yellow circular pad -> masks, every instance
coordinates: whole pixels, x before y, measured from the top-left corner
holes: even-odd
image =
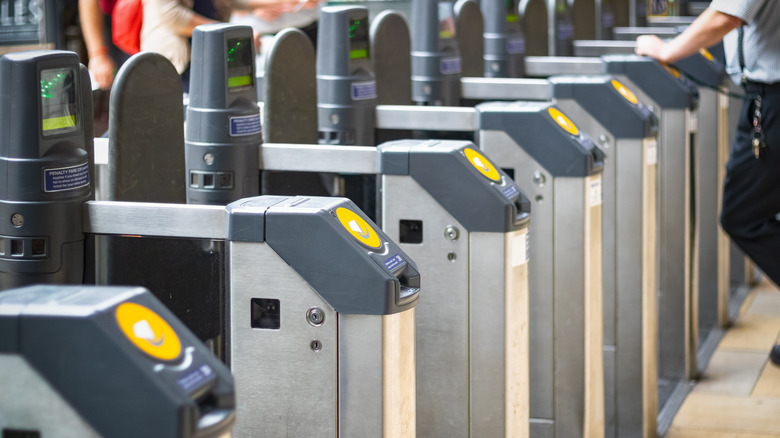
[[[575,124],[566,116],[562,112],[555,108],[551,107],[547,109],[551,117],[566,131],[571,134],[575,136],[579,135],[579,131]]]
[[[621,83],[616,80],[612,80],[612,84],[619,93],[627,100],[633,104],[638,104],[638,100],[634,93],[632,92]]]
[[[344,228],[360,242],[372,248],[381,248],[381,241],[378,235],[374,230],[364,219],[354,212],[346,208],[341,207],[336,210],[336,215]]]
[[[156,313],[144,306],[134,303],[124,303],[116,308],[116,320],[122,331],[129,340],[145,353],[157,359],[166,361],[176,359],[181,354],[181,344],[177,335],[170,325]]]
[[[464,153],[471,164],[481,172],[485,176],[491,180],[498,182],[500,179],[500,175],[495,167],[490,162],[487,158],[472,148],[465,148]]]

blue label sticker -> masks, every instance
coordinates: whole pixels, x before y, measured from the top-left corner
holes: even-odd
[[[461,59],[458,57],[451,58],[445,58],[441,59],[440,66],[440,72],[444,75],[457,74],[461,73]]]
[[[44,192],[58,192],[78,189],[89,185],[90,181],[89,174],[89,167],[87,162],[76,166],[51,169],[44,169]]]
[[[256,115],[244,116],[230,117],[230,137],[252,135],[261,133],[262,129],[260,115]]]
[[[398,254],[396,254],[386,259],[384,262],[385,267],[390,271],[392,271],[402,265],[406,261]]]
[[[362,100],[375,99],[377,96],[377,92],[376,85],[375,81],[367,81],[365,82],[356,82],[351,84],[351,94],[352,100]]]
[[[611,12],[604,12],[602,16],[602,26],[605,28],[610,28],[614,27],[614,14]]]
[[[519,194],[519,190],[513,185],[511,185],[502,190],[503,195],[508,199],[512,199],[514,197]]]
[[[507,40],[507,52],[510,54],[521,54],[525,53],[525,43],[524,39],[520,38],[511,39]]]
[[[204,364],[192,372],[177,380],[179,385],[185,392],[191,392],[206,383],[212,380],[216,377],[210,366]]]
[[[559,23],[557,35],[559,40],[569,40],[573,39],[574,35],[574,29],[572,25],[568,23]]]

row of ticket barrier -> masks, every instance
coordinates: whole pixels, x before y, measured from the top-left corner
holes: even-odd
[[[158,54],[139,54],[122,68],[113,90],[109,142],[92,141],[90,82],[74,54],[38,52],[4,56],[0,62],[1,93],[13,104],[0,109],[7,133],[0,144],[0,164],[7,181],[0,208],[0,290],[36,283],[146,286],[157,298],[137,288],[39,286],[0,294],[0,323],[9,329],[0,358],[12,366],[0,398],[0,425],[5,433],[72,431],[79,436],[219,436],[231,430],[238,436],[654,436],[675,413],[697,373],[701,325],[716,337],[724,321],[724,292],[697,287],[697,198],[695,135],[697,92],[685,79],[647,59],[620,55],[576,61],[575,66],[597,76],[558,76],[547,80],[492,80],[458,77],[475,58],[459,58],[456,43],[481,10],[472,3],[448,4],[455,32],[441,33],[442,3],[421,2],[414,32],[433,29],[426,38],[412,32],[399,14],[385,13],[369,23],[365,7],[323,8],[317,53],[303,34],[290,29],[277,36],[262,78],[256,77],[250,28],[226,25],[201,26],[193,34],[191,93],[184,112],[178,75]],[[527,72],[561,69],[567,59],[526,59]],[[438,106],[462,100],[505,100],[468,107]],[[701,323],[705,301],[716,310],[715,323]],[[262,80],[262,120],[256,97]],[[39,403],[56,398],[56,409]]]

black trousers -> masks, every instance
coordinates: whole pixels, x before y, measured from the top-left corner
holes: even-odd
[[[780,212],[780,84],[768,85],[748,83],[745,91],[749,94],[758,94],[762,96],[762,128],[765,134],[766,147],[762,149],[758,159],[754,156],[752,146],[752,137],[754,102],[751,98],[745,99],[740,115],[736,137],[727,166],[727,172],[724,185],[721,223],[724,230],[739,247],[775,284],[780,285],[780,222],[777,217]]]

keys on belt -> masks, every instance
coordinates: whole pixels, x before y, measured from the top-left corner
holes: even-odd
[[[761,111],[762,105],[762,99],[760,95],[753,98],[754,107],[753,116],[753,128],[751,132],[752,138],[752,148],[753,154],[756,159],[760,158],[761,150],[766,147],[765,136],[762,127],[762,115]]]

